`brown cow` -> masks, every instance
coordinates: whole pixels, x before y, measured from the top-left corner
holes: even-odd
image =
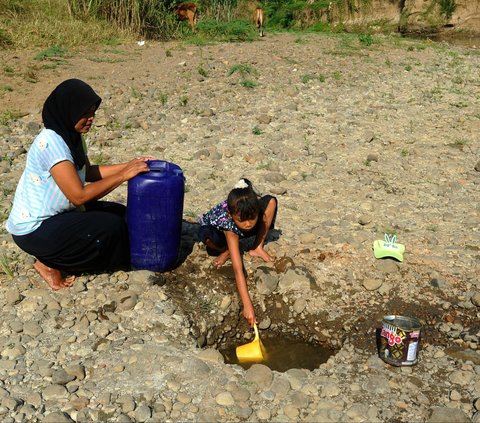
[[[253,18],[254,24],[255,24],[260,36],[263,37],[264,35],[264,12],[262,8],[261,7],[257,7],[254,12]]]
[[[181,21],[188,21],[191,27],[192,31],[195,31],[195,26],[197,21],[198,15],[197,7],[195,3],[189,2],[183,2],[177,3],[174,7],[177,18]]]

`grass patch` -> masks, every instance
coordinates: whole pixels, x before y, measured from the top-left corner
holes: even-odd
[[[8,65],[4,65],[3,70],[4,74],[7,76],[14,76],[15,72],[14,68]]]
[[[0,114],[0,125],[6,125],[11,122],[16,120],[21,117],[22,117],[29,113],[24,113],[19,111],[11,110],[7,110]]]
[[[49,46],[57,46],[61,45],[65,48],[77,47],[96,44],[108,39],[126,40],[132,38],[131,30],[122,30],[103,19],[92,16],[87,13],[76,16],[69,9],[70,0],[0,0],[0,48],[45,48]]]
[[[88,60],[95,63],[119,63],[124,62],[127,60],[120,58],[101,57],[95,56],[97,57],[89,57]]]
[[[258,36],[254,26],[247,21],[238,19],[227,22],[222,22],[212,18],[201,20],[200,21],[197,26],[198,35],[196,37],[197,39],[202,36],[210,40],[213,40],[227,42],[243,42],[255,40]]]
[[[3,272],[4,273],[11,279],[13,279],[14,275],[10,261],[9,257],[5,254],[1,254],[3,255],[0,258],[0,265]]]
[[[374,42],[373,37],[369,34],[360,34],[359,33],[358,38],[361,44],[368,46],[371,46]]]
[[[0,87],[0,91],[3,93],[8,92],[12,92],[14,88],[9,85],[1,85]]]
[[[247,79],[243,79],[240,84],[244,87],[247,88],[251,89],[256,87],[258,84],[254,81]]]
[[[256,135],[260,135],[264,133],[263,132],[260,127],[254,126],[252,130],[252,134]]]
[[[235,73],[239,73],[243,78],[247,75],[256,75],[257,73],[256,69],[250,65],[248,64],[237,64],[235,65],[234,65],[230,68],[228,73],[227,76],[231,76]]]
[[[63,57],[66,55],[66,50],[58,45],[54,45],[54,46],[49,47],[41,52],[34,56],[34,60],[41,61],[41,60],[52,59]]]

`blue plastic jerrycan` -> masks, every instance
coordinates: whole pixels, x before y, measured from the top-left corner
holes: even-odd
[[[128,182],[127,213],[127,223],[130,243],[131,261],[133,269],[143,269],[160,272],[172,269],[176,263],[180,247],[182,224],[185,178],[181,169],[178,165],[169,162],[158,160],[147,161],[150,171],[136,176]]]

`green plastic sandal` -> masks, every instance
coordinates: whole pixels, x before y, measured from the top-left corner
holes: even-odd
[[[393,257],[394,258],[403,263],[403,254],[405,250],[405,246],[401,244],[396,244],[396,235],[394,235],[390,238],[388,234],[385,234],[385,241],[381,240],[376,240],[373,244],[374,254],[375,258]]]

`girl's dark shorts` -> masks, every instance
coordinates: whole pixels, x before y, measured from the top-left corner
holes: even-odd
[[[200,241],[205,244],[208,239],[214,244],[221,250],[227,248],[227,243],[225,235],[223,231],[216,228],[208,225],[204,225],[199,228],[198,234]],[[277,204],[278,205],[276,197],[270,195],[266,195],[260,198],[260,214],[262,217],[271,199],[274,199]],[[246,239],[257,235],[259,227],[259,222],[257,222],[256,226],[247,234]],[[269,230],[273,230],[276,220],[278,206],[275,209],[274,216],[271,224]],[[207,252],[211,255],[217,255],[220,253],[207,248]]]

